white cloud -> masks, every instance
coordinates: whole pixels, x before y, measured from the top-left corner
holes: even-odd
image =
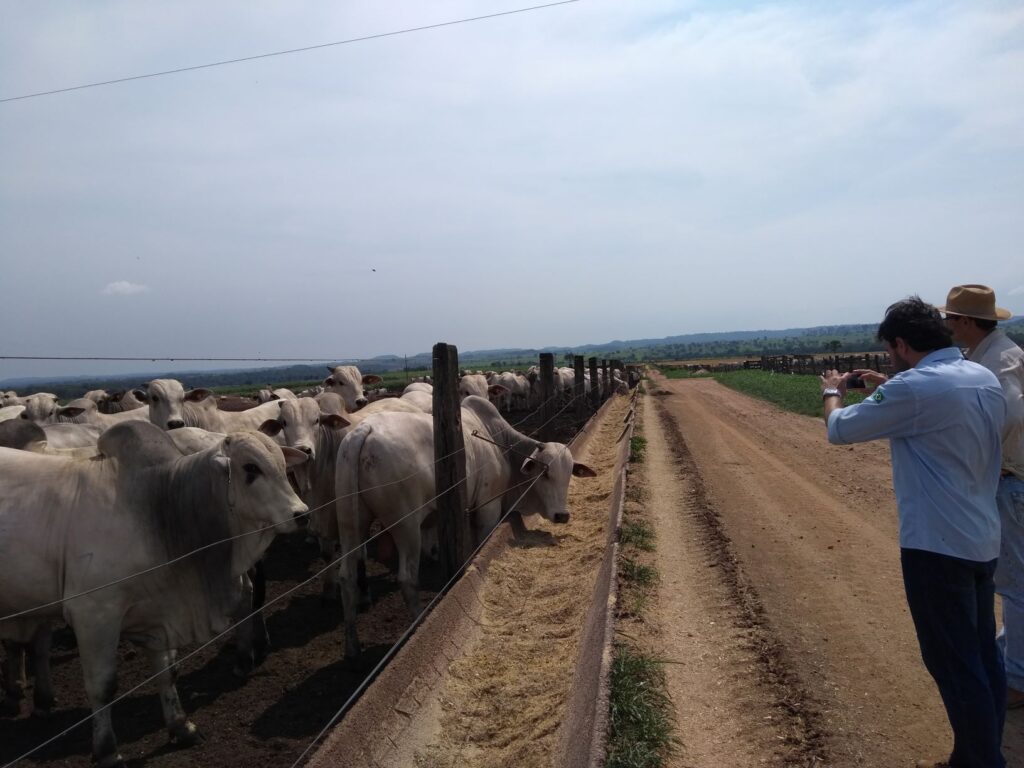
[[[1008,295],[1013,296],[1024,295],[1024,285],[1021,285],[1014,288],[1008,292]]]
[[[106,285],[102,292],[105,295],[117,295],[124,296],[147,292],[150,290],[147,285],[132,283],[128,281],[116,281]]]

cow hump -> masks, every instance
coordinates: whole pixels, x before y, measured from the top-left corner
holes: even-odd
[[[139,421],[127,421],[116,425],[103,432],[98,441],[98,450],[104,455],[115,459],[121,464],[129,466],[148,466],[167,462],[183,456],[165,432],[149,422]]]

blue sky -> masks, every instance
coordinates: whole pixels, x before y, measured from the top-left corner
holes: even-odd
[[[685,333],[875,321],[890,302],[913,292],[939,304],[954,283],[992,284],[1002,305],[1024,314],[1024,6],[1019,3],[737,3],[584,1],[487,21],[183,74],[0,104],[0,263],[5,299],[0,304],[0,354],[38,355],[356,357],[420,352],[443,339],[466,349],[563,345]],[[0,97],[360,36],[522,7],[510,2],[133,2],[0,3]],[[0,361],[0,377],[139,370],[139,364],[25,364]]]

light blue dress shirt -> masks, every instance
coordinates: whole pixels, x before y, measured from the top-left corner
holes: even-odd
[[[984,563],[1000,555],[1000,522],[996,501],[1001,459],[1000,444],[1006,406],[998,378],[982,366],[965,360],[955,346],[929,353],[913,368],[892,377],[863,402],[833,411],[828,418],[828,440],[834,444],[858,443],[883,438],[890,438],[894,487],[898,504],[901,547],[924,550]]]

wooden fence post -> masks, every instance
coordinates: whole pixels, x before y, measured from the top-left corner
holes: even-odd
[[[611,390],[609,361],[606,359],[602,359],[602,381],[603,379],[605,398],[610,397],[612,393]]]
[[[591,386],[591,403],[595,411],[600,407],[601,401],[601,388],[598,370],[597,357],[589,357],[589,363]]]
[[[472,542],[467,507],[465,447],[461,421],[461,407],[458,395],[458,354],[455,345],[439,343],[433,347],[433,410],[435,473],[435,493],[439,496],[437,504],[440,557],[447,578],[454,577],[470,555]]]
[[[581,422],[585,419],[586,411],[585,386],[584,373],[584,357],[578,355],[574,357],[574,385],[575,409],[577,421]]]
[[[540,372],[542,407],[542,412],[541,416],[543,425],[540,431],[539,439],[547,442],[552,429],[552,423],[556,411],[554,370],[554,353],[540,353]]]

